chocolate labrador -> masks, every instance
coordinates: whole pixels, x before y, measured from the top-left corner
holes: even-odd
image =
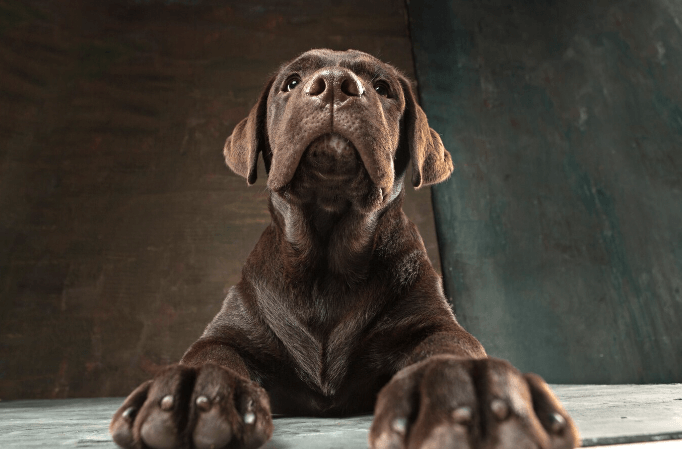
[[[218,314],[177,365],[170,366],[132,392],[114,416],[109,429],[116,443],[125,448],[259,448],[273,435],[272,412],[320,417],[375,412],[368,439],[371,448],[573,448],[579,443],[575,425],[540,376],[521,373],[505,361],[488,357],[481,344],[458,324],[444,295],[441,279],[431,266],[418,230],[402,212],[404,178],[411,162],[411,184],[417,188],[440,182],[450,175],[454,166],[437,133],[430,128],[407,79],[393,67],[359,51],[312,50],[283,65],[266,86],[247,118],[238,124],[223,148],[227,165],[251,184],[256,181],[258,155],[262,155],[268,176],[269,208],[272,220],[244,264],[241,281],[230,290]]]

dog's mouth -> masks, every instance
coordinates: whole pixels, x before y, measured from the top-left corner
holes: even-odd
[[[358,171],[362,169],[362,162],[358,152],[352,142],[339,134],[335,133],[324,134],[312,141],[305,151],[299,164],[298,170],[310,175],[315,175],[323,181],[331,181],[348,179],[358,174]]]
[[[337,133],[325,133],[315,138],[304,150],[291,180],[284,187],[290,199],[309,204],[315,204],[328,212],[342,212],[352,204],[361,209],[372,209],[382,202],[384,198],[382,189],[373,182],[360,153],[352,141]]]

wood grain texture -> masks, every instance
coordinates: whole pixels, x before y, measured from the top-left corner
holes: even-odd
[[[247,115],[272,71],[297,54],[314,47],[358,48],[391,62],[412,76],[412,59],[403,0],[333,2],[281,1],[240,2],[135,0],[78,1],[54,0],[8,0],[0,2],[0,399],[124,395],[167,363],[177,361],[216,313],[228,288],[239,280],[242,263],[270,220],[266,206],[265,175],[262,168],[258,185],[250,187],[224,165],[222,146],[236,123]],[[416,192],[409,188],[406,211],[420,227],[433,261],[439,261],[428,189]]]
[[[424,106],[435,129],[441,133],[457,167],[450,181],[434,188],[434,201],[446,288],[463,325],[482,342],[490,354],[508,359],[522,370],[538,372],[552,382],[573,383],[676,382],[682,379],[680,318],[682,314],[682,38],[682,7],[666,0],[631,1],[519,2],[504,0],[462,2],[411,2],[409,7],[417,71]]]
[[[574,418],[586,446],[602,446],[619,442],[624,443],[668,440],[682,437],[682,385],[551,385]],[[20,448],[68,447],[113,449],[117,447],[108,435],[108,425],[111,416],[124,398],[98,398],[90,399],[0,401],[0,445],[3,449]],[[340,418],[275,417],[273,438],[262,449],[296,448],[301,449],[364,449],[368,447],[367,438],[372,416]],[[672,442],[650,443],[643,445],[641,449],[670,449],[682,446],[682,439]],[[639,449],[640,445],[631,445],[626,449]]]

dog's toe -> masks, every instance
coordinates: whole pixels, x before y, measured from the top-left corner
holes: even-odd
[[[233,431],[232,427],[226,418],[222,414],[219,406],[215,405],[208,409],[200,412],[193,434],[193,438],[194,446],[198,449],[202,449],[221,448],[226,446],[231,440],[233,436]]]
[[[128,407],[118,418],[113,420],[110,426],[110,432],[115,443],[121,447],[125,448],[130,447],[134,444],[132,429],[132,424],[137,411],[135,407]]]
[[[152,411],[141,426],[140,435],[144,443],[149,447],[153,449],[171,449],[180,446],[175,424],[170,410],[159,409]]]
[[[534,411],[540,422],[547,432],[551,442],[550,448],[554,449],[572,449],[579,441],[579,434],[575,424],[559,401],[541,377],[531,373],[524,374],[524,376],[533,398]]]
[[[152,381],[147,381],[134,390],[126,399],[122,405],[113,416],[109,429],[111,435],[115,443],[121,447],[126,448],[134,447],[135,443],[133,432],[133,427],[139,411],[147,398]]]

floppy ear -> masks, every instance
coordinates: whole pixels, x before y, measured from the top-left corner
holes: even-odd
[[[236,173],[246,178],[249,185],[255,184],[257,177],[257,169],[258,153],[269,154],[269,145],[266,128],[267,99],[271,87],[274,81],[274,76],[268,83],[260,95],[258,102],[251,110],[248,116],[236,125],[231,136],[227,138],[224,148],[224,155],[227,165]],[[268,164],[266,159],[266,170]]]
[[[403,89],[406,105],[403,119],[409,151],[412,163],[412,184],[416,188],[437,183],[447,179],[452,172],[454,168],[451,156],[444,147],[440,137],[437,132],[430,128],[425,114],[417,103],[410,84],[406,79],[401,77],[400,81]]]

